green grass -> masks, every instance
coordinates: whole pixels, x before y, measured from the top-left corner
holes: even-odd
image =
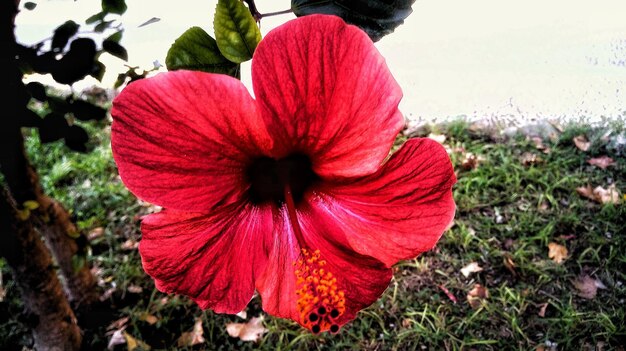
[[[186,298],[166,295],[155,290],[152,281],[142,272],[138,251],[122,249],[126,240],[140,240],[138,216],[151,209],[138,203],[117,178],[110,151],[107,129],[91,127],[96,136],[89,154],[69,154],[60,144],[40,145],[32,134],[27,141],[28,152],[40,173],[46,191],[66,204],[84,231],[103,226],[104,235],[92,242],[91,263],[100,269],[101,290],[117,289],[105,303],[113,312],[111,316],[85,330],[87,349],[105,349],[108,341],[106,326],[114,319],[129,317],[127,333],[157,349],[175,349],[179,335],[192,329],[195,318],[202,318],[206,343],[188,349],[201,350],[227,350],[250,349],[273,350],[534,350],[543,345],[546,350],[622,349],[626,339],[625,317],[626,293],[626,204],[600,205],[582,197],[574,189],[587,184],[606,187],[612,181],[623,194],[626,189],[626,150],[616,147],[602,138],[610,126],[571,125],[551,141],[545,141],[552,151],[545,155],[522,136],[496,142],[459,121],[434,129],[447,135],[446,145],[456,151],[450,155],[458,175],[454,195],[458,208],[454,227],[445,234],[435,249],[413,260],[395,265],[395,276],[382,298],[364,311],[337,335],[313,335],[291,322],[266,316],[265,325],[270,331],[256,344],[228,337],[224,328],[227,322],[244,322],[239,317],[220,315],[200,310]],[[4,266],[7,299],[0,304],[0,311],[9,312],[14,318],[0,322],[0,342],[29,343],[28,333],[19,319],[19,298]],[[578,295],[572,282],[584,273],[598,279],[608,288],[599,290],[595,299],[584,299]],[[488,288],[489,296],[474,310],[466,300],[467,293],[478,283]],[[561,264],[554,263],[547,255],[550,241],[566,246],[569,252],[568,259]],[[617,161],[617,166],[602,170],[587,163],[588,158],[606,154]],[[589,151],[583,153],[573,145],[571,138],[584,133],[593,143]],[[465,151],[480,156],[481,160],[475,169],[461,169]],[[484,270],[465,278],[459,270],[470,262],[477,262]],[[543,162],[524,166],[520,159],[526,151],[537,154]],[[262,314],[259,298],[254,298],[247,310],[249,316]],[[159,320],[153,326],[144,320],[147,313]],[[142,293],[127,292],[130,285],[143,287]],[[447,296],[442,286],[455,296],[456,304]],[[542,304],[547,304],[545,316],[538,316]]]

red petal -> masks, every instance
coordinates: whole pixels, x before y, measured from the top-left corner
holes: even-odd
[[[219,313],[237,313],[243,310],[252,297],[254,290],[254,278],[264,269],[266,257],[259,242],[262,236],[272,232],[272,214],[270,208],[248,205],[244,208],[232,208],[211,216],[166,210],[146,217],[142,224],[143,237],[140,243],[139,248],[144,269],[155,281],[156,287],[163,292],[184,294],[192,298],[203,309],[210,308]]]
[[[326,200],[325,205],[328,212],[333,215],[335,221],[346,230],[350,245],[361,254],[372,256],[390,266],[401,260],[411,258],[431,249],[454,218],[455,206],[451,189],[456,180],[450,160],[443,147],[435,141],[428,139],[411,139],[386,162],[377,173],[354,182],[339,186],[328,187],[319,191],[331,195],[320,195]]]
[[[245,189],[243,166],[251,157],[268,152],[272,145],[255,103],[241,82],[230,77],[190,71],[175,71],[140,80],[129,85],[113,102],[112,150],[122,179],[128,188],[140,198],[159,205],[177,210],[205,212],[217,205],[231,203],[240,199]]]
[[[275,153],[280,156],[295,151],[305,153],[311,158],[315,172],[324,177],[351,177],[373,173],[387,155],[395,137],[404,124],[403,118],[397,107],[402,95],[401,89],[393,78],[383,59],[365,33],[355,26],[347,25],[338,17],[323,15],[310,15],[288,22],[269,33],[256,49],[252,64],[252,72],[255,95],[261,111],[275,142]]]
[[[311,251],[320,250],[321,259],[326,261],[325,270],[332,273],[337,280],[338,290],[345,292],[345,312],[331,323],[340,326],[355,318],[358,311],[370,305],[380,297],[391,280],[392,272],[379,261],[356,253],[349,246],[342,227],[336,225],[331,216],[313,202],[309,204],[303,203],[298,212],[299,219],[305,243],[299,243],[292,230],[284,207],[275,225],[275,229],[280,235],[280,239],[266,244],[269,255],[267,268],[256,281],[256,286],[261,296],[264,310],[273,315],[291,319],[310,329],[312,325],[307,325],[297,308],[297,301],[301,296],[295,292],[303,286],[296,283],[295,269],[300,268],[294,264],[301,256],[300,248],[305,247]],[[327,325],[319,331],[327,331],[331,325]]]

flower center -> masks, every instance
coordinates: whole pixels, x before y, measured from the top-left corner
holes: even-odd
[[[313,172],[310,159],[306,156],[301,154],[294,154],[278,160],[267,157],[262,157],[253,161],[247,170],[247,176],[250,184],[250,188],[249,192],[251,201],[255,203],[264,203],[269,201],[280,204],[285,202],[284,192],[286,187],[290,189],[295,202],[299,202],[308,188],[318,179],[317,175]]]
[[[306,155],[295,154],[279,160],[266,157],[258,158],[248,167],[247,174],[250,184],[250,198],[253,203],[273,202],[280,207],[286,207],[288,219],[298,243],[302,247],[299,259],[294,264],[294,272],[296,281],[297,308],[300,315],[300,323],[314,333],[318,333],[328,330],[333,333],[339,332],[339,325],[335,322],[345,313],[345,292],[339,289],[337,280],[330,271],[324,268],[326,261],[322,259],[320,250],[311,250],[307,245],[298,221],[296,205],[303,197],[308,188],[319,179],[312,169],[310,160]]]

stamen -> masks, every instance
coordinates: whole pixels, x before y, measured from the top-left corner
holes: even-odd
[[[313,325],[313,328],[312,326],[311,330],[314,334],[318,334],[321,330],[321,327],[320,326],[316,324],[317,325]]]
[[[290,223],[297,240],[302,246],[300,258],[294,263],[296,280],[297,307],[302,324],[316,334],[322,331],[329,330],[334,333],[338,332],[339,326],[333,322],[345,312],[345,292],[339,289],[337,279],[333,274],[326,269],[326,261],[322,259],[320,250],[313,251],[307,248],[297,218],[295,205],[290,188],[287,181],[284,191],[285,202]]]
[[[337,278],[325,268],[327,262],[321,258],[320,250],[316,250],[312,252],[304,248],[301,251],[301,258],[295,264],[296,285],[297,287],[296,293],[299,297],[297,301],[297,308],[300,315],[300,319],[303,325],[316,333],[315,330],[325,331],[333,329],[339,330],[339,326],[334,321],[338,319],[345,311],[345,295],[344,291],[339,289]]]

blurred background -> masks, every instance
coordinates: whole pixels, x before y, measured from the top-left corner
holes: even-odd
[[[626,107],[626,24],[622,14],[626,13],[626,2],[619,0],[586,1],[582,0],[529,0],[524,2],[505,0],[419,0],[413,6],[414,11],[397,31],[376,43],[406,95],[400,108],[411,119],[442,119],[464,115],[470,118],[497,118],[523,120],[539,118],[597,119],[601,117],[622,118]],[[143,0],[131,0],[122,18],[125,30],[121,44],[128,48],[129,65],[149,69],[155,60],[163,64],[171,43],[190,26],[200,26],[211,34],[215,2],[203,0],[180,0],[174,5],[170,2]],[[41,41],[61,22],[72,19],[79,23],[100,10],[100,1],[55,0],[39,2],[34,11],[23,10],[16,19],[18,41],[27,44]],[[107,67],[107,74],[102,84],[90,78],[78,83],[77,87],[95,84],[110,88],[118,73],[126,70],[123,61],[106,54],[100,58]],[[262,13],[284,10],[290,7],[289,1],[259,1],[257,5]],[[290,14],[262,19],[261,26],[262,34],[295,16]],[[242,69],[243,80],[250,87],[249,61]],[[139,27],[154,16],[161,21]]]

